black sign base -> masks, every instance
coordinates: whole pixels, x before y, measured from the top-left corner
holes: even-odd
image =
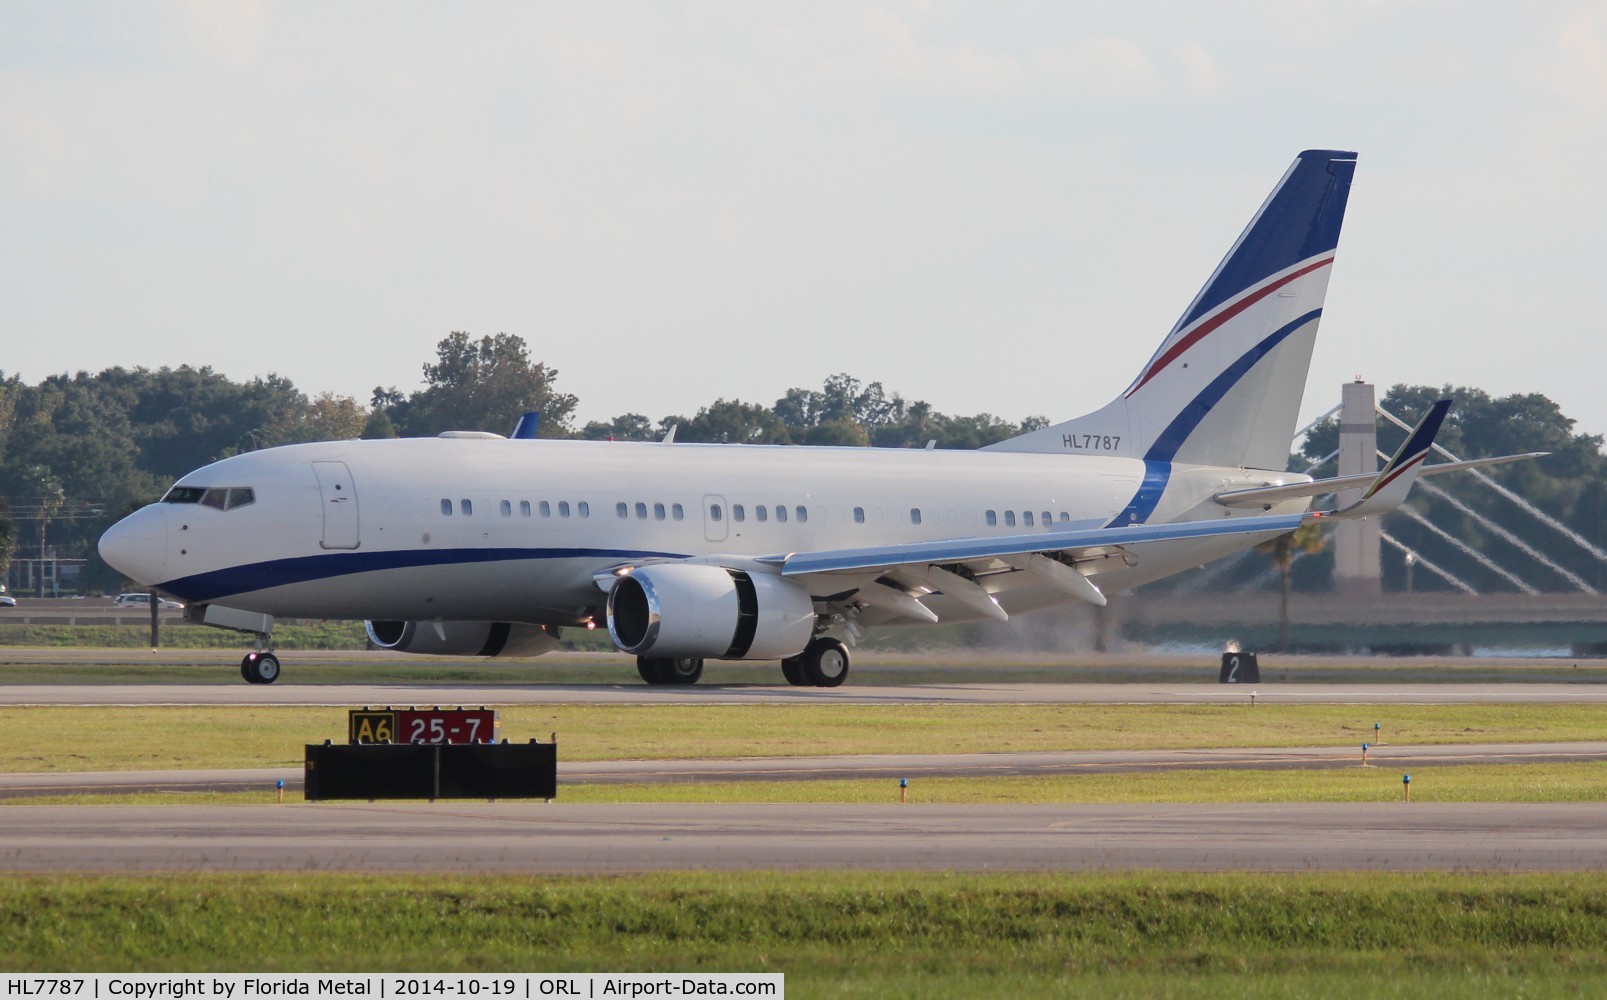
[[[1239,652],[1222,654],[1219,682],[1224,684],[1243,683],[1259,683],[1260,679],[1256,653]]]
[[[556,744],[531,742],[524,744],[413,744],[305,745],[305,797],[309,802],[322,800],[556,798]]]

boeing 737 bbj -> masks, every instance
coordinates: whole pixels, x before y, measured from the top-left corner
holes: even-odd
[[[293,445],[234,456],[187,474],[160,500],[120,520],[99,541],[106,562],[155,591],[186,603],[191,621],[257,634],[257,649],[241,662],[246,681],[269,684],[280,674],[270,637],[276,618],[363,619],[375,645],[407,653],[532,656],[555,648],[561,628],[602,624],[649,684],[694,684],[706,659],[776,659],[792,684],[836,686],[849,672],[848,638],[870,626],[995,619],[1075,600],[1104,605],[1106,595],[1253,547],[1317,517],[1362,517],[1392,510],[1419,475],[1508,459],[1422,467],[1449,402],[1436,404],[1378,476],[1319,481],[1284,471],[1356,163],[1352,152],[1302,152],[1131,385],[1096,412],[971,452],[511,439],[483,433]],[[1312,498],[1343,488],[1362,490],[1360,500],[1334,511],[1308,512]]]

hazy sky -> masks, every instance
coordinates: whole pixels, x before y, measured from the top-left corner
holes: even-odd
[[[0,14],[0,368],[32,382],[54,372],[117,366],[210,365],[236,379],[278,371],[309,393],[329,390],[367,400],[374,385],[416,388],[436,342],[452,330],[520,334],[580,400],[581,421],[634,410],[656,418],[725,397],[765,403],[840,370],[952,412],[1067,418],[1097,407],[1128,384],[1300,148],[1355,148],[1361,156],[1305,403],[1308,416],[1329,407],[1349,377],[1549,394],[1589,433],[1607,432],[1600,324],[1607,307],[1607,3],[1302,2],[1186,3],[348,3],[7,2]]]

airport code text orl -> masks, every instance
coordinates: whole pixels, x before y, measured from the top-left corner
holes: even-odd
[[[785,999],[785,979],[782,973],[601,973],[500,975],[470,974],[389,975],[381,974],[269,974],[227,973],[206,975],[133,973],[76,975],[34,974],[4,976],[6,986],[0,1000],[79,998],[86,1000],[185,1000],[192,997],[213,1000],[263,1000],[280,997],[305,997],[312,1000],[358,997],[376,1000],[541,1000],[545,998],[626,998],[630,1000],[667,997],[753,997]]]

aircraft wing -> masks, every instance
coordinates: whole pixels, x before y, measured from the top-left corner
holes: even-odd
[[[954,539],[793,554],[762,561],[778,565],[781,576],[800,579],[816,595],[850,591],[856,600],[909,619],[936,621],[936,616],[917,600],[917,593],[939,591],[969,608],[1002,621],[1008,617],[977,578],[999,572],[1023,572],[1078,599],[1103,607],[1107,599],[1075,565],[1078,561],[1129,556],[1136,547],[1161,542],[1239,534],[1259,534],[1272,537],[1298,528],[1306,514],[1225,518],[1218,520],[1059,530],[1027,534]]]
[[[1103,607],[1107,600],[1086,572],[1105,559],[1118,558],[1131,565],[1145,546],[1231,536],[1261,536],[1256,540],[1271,539],[1316,518],[1357,518],[1385,513],[1400,505],[1412,487],[1451,403],[1444,399],[1434,405],[1387,464],[1373,477],[1356,477],[1355,486],[1368,480],[1361,499],[1341,509],[1290,514],[1234,516],[1187,521],[1114,526],[1093,524],[1017,534],[942,539],[758,557],[707,555],[689,558],[666,556],[644,562],[700,562],[791,578],[804,585],[817,602],[847,608],[867,606],[888,617],[935,622],[939,617],[920,600],[936,592],[972,610],[1001,621],[1009,617],[997,602],[987,580],[1020,573],[1078,599]],[[606,592],[629,566],[624,564],[594,573],[596,584]],[[1499,462],[1483,459],[1478,463],[1456,463],[1460,467]]]
[[[1307,520],[1322,518],[1358,518],[1385,513],[1399,506],[1411,489],[1451,403],[1443,399],[1432,406],[1389,462],[1371,479],[1359,500],[1343,508],[1319,512],[1238,517],[1154,524],[1084,527],[1013,535],[948,539],[791,554],[757,560],[778,568],[781,576],[799,579],[816,595],[857,601],[901,617],[932,621],[937,618],[918,598],[937,591],[977,611],[1002,620],[1007,617],[978,578],[998,573],[1023,572],[1076,598],[1103,607],[1107,599],[1076,564],[1113,556],[1131,559],[1145,545],[1237,535],[1260,535],[1270,538],[1294,530]]]
[[[1026,534],[954,539],[793,554],[781,558],[781,576],[891,568],[911,564],[964,563],[977,560],[1049,552],[1073,553],[1091,549],[1111,550],[1152,542],[1265,532],[1280,533],[1296,529],[1307,515],[1293,514],[1216,520],[1048,531]]]

